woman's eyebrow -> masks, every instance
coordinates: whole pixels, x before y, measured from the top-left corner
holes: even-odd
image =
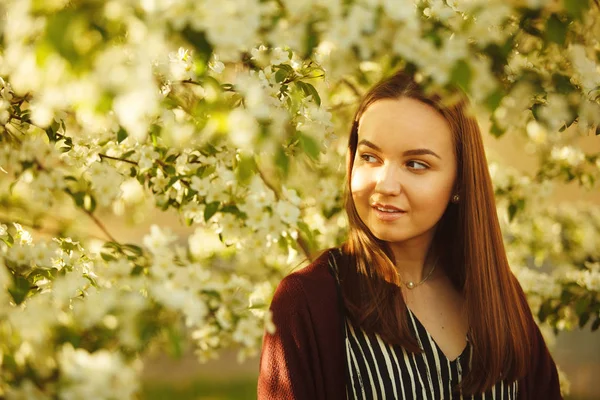
[[[441,157],[431,150],[430,149],[422,148],[418,148],[420,149],[416,149],[408,150],[403,152],[403,156],[427,155],[432,155],[438,158],[439,159],[441,159]]]
[[[357,146],[364,145],[369,147],[377,151],[382,151],[381,148],[368,140],[364,139],[360,140]]]
[[[429,149],[423,148],[419,148],[417,149],[405,150],[402,154],[404,156],[429,155],[433,155],[439,159],[441,159],[441,157],[433,151]],[[373,149],[380,152],[382,151],[380,147],[366,139],[362,139],[357,146],[364,145]]]

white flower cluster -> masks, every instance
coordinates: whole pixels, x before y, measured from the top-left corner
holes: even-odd
[[[134,365],[127,363],[119,353],[103,349],[92,353],[80,348],[75,349],[71,344],[65,344],[58,353],[58,360],[61,376],[60,383],[62,387],[60,397],[67,400],[75,400],[84,398],[109,399],[117,398],[124,399],[132,399],[139,388],[138,373]]]
[[[568,270],[566,277],[567,279],[577,283],[579,285],[592,292],[600,293],[600,262],[586,264],[587,269],[583,270]]]
[[[600,86],[600,65],[596,62],[595,62],[586,55],[586,50],[584,46],[575,44],[570,46],[569,50],[572,62],[576,71],[576,76],[582,87],[585,93],[587,93],[590,97],[591,100],[594,96],[593,92],[598,90]]]
[[[240,347],[240,359],[255,355],[266,326],[269,331],[273,329],[267,309],[274,287],[269,282],[255,285],[248,279],[214,267],[206,268],[189,256],[190,252],[177,243],[177,236],[154,225],[144,240],[148,253],[134,246],[124,247],[119,251],[105,254],[102,258],[88,258],[87,253],[79,244],[66,239],[50,242],[32,240],[32,235],[18,224],[11,229],[3,224],[0,228],[0,239],[12,246],[2,244],[0,260],[6,260],[6,265],[0,264],[1,332],[11,332],[9,336],[0,334],[0,338],[14,354],[18,369],[9,373],[14,374],[32,367],[38,376],[50,376],[58,369],[60,373],[60,396],[73,399],[93,396],[99,398],[133,398],[139,389],[140,361],[126,357],[123,351],[143,348],[148,344],[140,339],[139,324],[158,324],[157,329],[171,329],[178,326],[177,319],[182,321],[181,329],[186,329],[197,345],[197,353],[200,361],[218,356],[218,350],[226,346]],[[84,341],[81,348],[64,341],[63,332],[90,332],[89,340],[101,340],[107,335],[117,347],[91,352],[84,346],[97,347],[98,343]],[[51,393],[49,387],[42,393],[37,393],[26,381],[22,385],[9,388],[13,399],[35,393],[40,398]],[[30,283],[14,287],[7,268],[22,279],[34,279],[35,287],[30,288]],[[135,262],[118,254],[122,251],[132,251],[140,257]],[[172,319],[174,326],[162,326],[161,317]],[[136,268],[147,268],[148,273],[132,273]],[[8,390],[4,376],[2,390]]]

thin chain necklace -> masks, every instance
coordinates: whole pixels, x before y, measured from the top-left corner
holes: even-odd
[[[437,265],[437,262],[436,262],[425,277],[419,282],[415,283],[416,282],[410,281],[404,282],[404,281],[401,277],[399,272],[396,269],[396,272],[399,278],[401,283],[405,285],[408,289],[413,289],[418,286],[422,285],[431,276]]]

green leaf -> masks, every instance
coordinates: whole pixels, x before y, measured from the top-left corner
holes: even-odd
[[[111,241],[108,241],[104,243],[103,248],[112,249],[113,249],[120,252],[122,247],[119,243]]]
[[[11,352],[3,352],[3,355],[1,360],[4,372],[5,371],[16,371],[22,368],[22,366],[21,361],[18,365],[17,363],[14,356],[9,353]]]
[[[518,210],[516,205],[512,203],[508,206],[509,217],[509,221],[512,221]]]
[[[548,19],[546,25],[546,38],[550,41],[558,44],[562,46],[565,42],[568,29],[569,20],[565,21],[561,20],[558,14],[554,13]]]
[[[177,159],[179,155],[177,154],[172,154],[168,156],[165,161],[167,163],[173,163]]]
[[[522,30],[531,35],[541,37],[543,33],[537,28],[536,23],[541,16],[542,10],[541,8],[537,9],[523,8],[523,12],[519,22],[519,26]]]
[[[120,127],[117,133],[117,139],[118,143],[120,143],[125,140],[128,136],[128,134],[126,130],[122,127]]]
[[[192,29],[188,26],[181,31],[182,35],[194,48],[202,61],[206,64],[208,63],[213,51],[213,49],[210,43],[207,39],[204,31],[196,31]]]
[[[298,222],[298,227],[300,231],[304,236],[307,240],[310,249],[312,252],[315,248],[316,250],[317,245],[313,231],[310,228],[305,222],[301,221]]]
[[[587,297],[583,297],[578,300],[575,306],[575,310],[577,314],[584,314],[588,309],[591,303],[591,298],[586,296]]]
[[[97,202],[94,196],[91,195],[87,193],[84,199],[84,209],[92,213],[94,212],[97,206]]]
[[[175,183],[182,178],[179,176],[172,176],[169,181],[165,187],[165,192],[168,189]]]
[[[427,30],[423,37],[428,40],[429,40],[434,44],[436,48],[440,48],[442,44],[442,36],[441,36],[439,31],[435,29],[431,29],[433,30]]]
[[[228,213],[233,214],[237,216],[240,216],[244,214],[245,213],[242,213],[236,205],[230,204],[223,207],[222,207],[220,211],[223,213]]]
[[[135,153],[135,150],[130,150],[126,152],[122,154],[121,154],[120,158],[124,159],[128,159],[127,158]]]
[[[288,156],[285,152],[285,150],[281,147],[276,151],[275,156],[275,163],[283,178],[287,178],[289,171],[290,161]]]
[[[548,317],[548,316],[552,314],[554,310],[550,302],[546,302],[541,305],[541,306],[538,313],[538,317],[541,323],[545,322]]]
[[[286,70],[288,74],[293,74],[295,73],[294,68],[287,64],[280,64],[275,67],[279,69],[284,69]]]
[[[9,234],[7,237],[1,239],[10,249],[14,243],[14,241],[13,237]]]
[[[319,107],[321,104],[321,99],[316,89],[312,84],[300,81],[299,81],[295,83],[299,87],[299,89],[300,87],[307,97],[312,95],[312,98],[316,103]]]
[[[493,43],[486,46],[484,50],[489,57],[492,64],[491,71],[497,76],[503,76],[505,67],[509,56],[514,49],[514,37],[510,37],[502,44]]]
[[[568,94],[574,91],[577,91],[576,87],[570,82],[570,78],[568,76],[558,73],[554,73],[552,76],[552,81],[554,86],[558,93],[564,94]]]
[[[563,291],[560,298],[561,303],[565,304],[569,303],[573,299],[575,295],[569,290],[563,290]]]
[[[53,142],[57,140],[57,136],[56,134],[59,128],[60,128],[60,124],[54,120],[53,121],[50,126],[45,129],[45,131],[49,139],[49,140]]]
[[[457,85],[462,89],[468,93],[470,87],[472,76],[472,72],[470,67],[468,63],[464,60],[459,60],[453,67],[450,77],[451,81]]]
[[[494,112],[498,107],[500,104],[504,96],[504,92],[502,90],[498,89],[499,90],[496,90],[492,93],[488,95],[488,96],[484,101],[487,108],[490,112]]]
[[[211,289],[202,289],[201,292],[202,294],[215,299],[219,301],[221,301],[221,295],[219,291]]]
[[[525,203],[524,199],[519,199],[515,202],[511,202],[511,203],[508,208],[509,216],[509,221],[512,221],[515,216],[519,211],[523,210]]]
[[[323,215],[328,219],[329,219],[341,211],[342,211],[342,208],[338,206],[336,206],[330,209],[326,210],[325,210]]]
[[[288,71],[284,68],[279,68],[275,74],[275,79],[277,83],[282,83],[288,76]]]
[[[311,23],[307,24],[306,28],[305,39],[305,48],[306,50],[304,55],[304,59],[310,58],[319,41],[315,27],[315,23],[313,20]]]
[[[589,9],[589,0],[563,0],[564,7],[569,14],[574,18],[581,20],[586,11]]]
[[[169,348],[171,356],[177,358],[181,358],[183,351],[182,340],[182,336],[178,328],[172,324],[167,328],[167,332],[169,341]]]
[[[494,117],[492,120],[492,124],[490,128],[490,132],[494,137],[498,138],[502,136],[505,132],[499,125],[497,121],[496,121]]]
[[[592,332],[595,332],[600,326],[600,317],[597,317],[593,324],[592,324],[591,328]]]
[[[140,265],[136,265],[131,271],[130,275],[132,276],[136,276],[141,274],[143,272],[144,268],[141,266]]]
[[[317,141],[311,137],[307,135],[301,133],[299,136],[300,145],[302,149],[311,159],[316,160],[319,158],[320,152],[320,147]]]
[[[86,193],[84,192],[77,192],[73,194],[72,195],[72,196],[77,206],[83,208],[85,200]]]
[[[541,110],[543,106],[544,105],[540,103],[536,103],[531,106],[531,110],[534,117],[537,121],[540,121],[540,110]]]
[[[164,170],[165,174],[169,175],[173,175],[176,174],[176,170],[174,166],[172,165],[166,165],[164,168]]]
[[[75,38],[69,34],[73,30],[73,26],[81,22],[81,15],[73,10],[71,9],[65,9],[49,15],[46,21],[46,37],[50,45],[55,49],[57,53],[73,65],[78,61],[80,57],[74,43]]]
[[[109,254],[102,252],[101,253],[101,257],[104,261],[109,262],[118,260],[117,259],[117,258]]]
[[[206,223],[219,209],[220,203],[221,202],[216,201],[206,205],[206,207],[204,211],[204,217]]]
[[[239,182],[243,184],[249,183],[250,179],[254,174],[256,170],[256,164],[254,158],[250,155],[245,154],[241,156],[237,166],[236,173]]]
[[[590,318],[590,313],[588,312],[586,312],[581,315],[580,316],[579,320],[579,324],[578,324],[580,328],[583,328],[589,320]]]
[[[143,249],[139,246],[131,244],[123,244],[122,247],[123,250],[126,250],[138,256],[142,256],[143,254]]]
[[[12,297],[14,301],[17,305],[21,304],[25,299],[30,290],[30,285],[29,281],[25,278],[19,275],[14,275],[14,283],[13,287],[9,288],[8,290]]]

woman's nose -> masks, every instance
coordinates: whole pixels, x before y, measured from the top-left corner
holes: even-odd
[[[377,180],[375,190],[381,194],[390,195],[397,195],[401,193],[402,187],[400,180],[401,171],[396,167],[392,165],[388,164],[383,166],[378,173]]]

